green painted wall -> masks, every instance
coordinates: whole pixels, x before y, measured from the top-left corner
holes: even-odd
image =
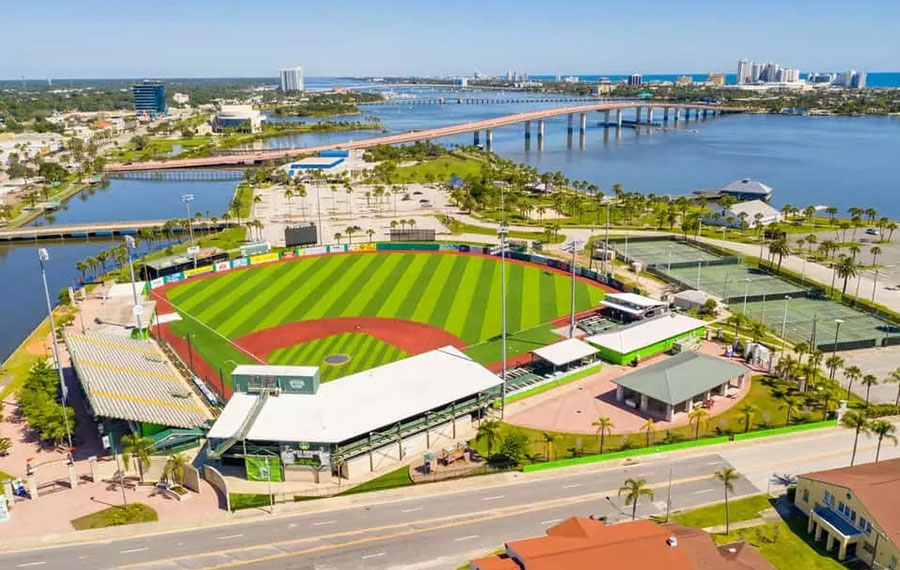
[[[696,329],[664,340],[631,352],[626,354],[619,353],[610,349],[598,346],[600,357],[604,360],[620,365],[625,365],[631,363],[637,355],[642,360],[671,349],[675,342],[690,336],[701,337],[706,327],[700,327]]]

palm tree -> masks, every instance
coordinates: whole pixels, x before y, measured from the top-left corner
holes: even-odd
[[[169,456],[163,468],[162,477],[165,480],[174,482],[178,484],[183,484],[185,468],[190,464],[190,461],[184,453],[176,453]]]
[[[847,390],[846,399],[849,400],[851,396],[851,391],[853,382],[861,377],[862,373],[859,367],[855,365],[852,365],[845,368],[843,372],[845,379],[849,380]]]
[[[842,299],[845,297],[848,280],[858,275],[858,267],[855,261],[851,258],[845,255],[841,255],[835,267],[835,271],[838,277],[843,280],[842,295],[841,294]]]
[[[476,441],[481,440],[485,440],[487,452],[488,457],[491,457],[494,444],[500,439],[500,425],[498,421],[494,420],[486,420],[479,425],[476,436]]]
[[[900,367],[889,374],[882,382],[886,384],[890,383],[894,383],[898,384],[898,389],[895,401],[895,407],[900,406]]]
[[[646,422],[641,426],[640,430],[645,432],[646,434],[647,447],[650,447],[652,434],[656,431],[655,424],[652,418],[648,418]]]
[[[542,434],[544,440],[547,460],[550,461],[551,459],[551,452],[555,453],[555,443],[558,438],[556,434],[544,432]]]
[[[292,219],[291,204],[292,198],[295,196],[292,190],[289,186],[284,192],[284,196],[288,202],[288,219],[289,223]]]
[[[820,393],[822,398],[822,406],[823,410],[822,421],[826,420],[831,407],[832,402],[836,401],[838,397],[836,392],[834,388],[829,386],[822,389]]]
[[[734,492],[733,482],[739,479],[740,477],[739,473],[732,467],[725,467],[720,470],[715,472],[714,474],[717,479],[723,483],[725,500],[725,517],[726,535],[730,533],[729,495],[729,492]]]
[[[334,238],[339,245],[343,236],[342,235],[339,231],[334,234]]]
[[[627,478],[623,486],[618,489],[618,496],[625,494],[625,504],[632,506],[632,520],[636,520],[636,511],[639,499],[643,494],[652,501],[654,494],[652,489],[648,487],[645,479],[641,478]]]
[[[150,467],[150,456],[154,446],[154,439],[136,434],[125,434],[121,438],[123,462],[126,470],[130,469],[130,463],[132,459],[136,460],[140,478],[142,484],[144,479],[143,470]]]
[[[866,387],[865,402],[865,407],[868,411],[869,405],[870,391],[871,387],[877,385],[878,381],[876,376],[871,374],[867,374],[861,379],[861,383]]]
[[[840,369],[844,364],[844,359],[836,355],[829,357],[826,361],[826,366],[829,370],[829,379],[834,380],[837,369]]]
[[[854,466],[858,443],[858,440],[860,433],[869,433],[869,421],[866,416],[856,411],[849,411],[843,415],[841,422],[844,427],[855,430],[855,434],[850,466]]]
[[[614,422],[608,417],[602,416],[592,423],[593,426],[597,428],[596,433],[600,440],[600,454],[604,453],[605,437],[608,433],[611,433],[611,429],[615,427]]]
[[[800,403],[799,399],[793,396],[786,396],[784,399],[786,410],[786,421],[785,426],[790,425],[791,419],[793,413],[799,410]]]
[[[751,404],[747,404],[742,406],[739,410],[740,416],[744,423],[744,431],[747,432],[752,429],[754,417],[759,408]]]
[[[873,246],[870,250],[870,252],[872,256],[872,263],[873,267],[877,265],[877,256],[881,254],[882,253],[882,249],[878,246]]]
[[[882,419],[872,422],[869,429],[872,433],[878,436],[876,451],[875,463],[879,462],[881,444],[882,445],[882,440],[887,439],[897,445],[898,441],[896,434],[896,427],[891,422]]]
[[[771,242],[768,247],[770,256],[778,255],[777,271],[779,272],[782,264],[783,257],[790,254],[790,247],[786,239],[787,238],[779,238]]]
[[[348,244],[352,244],[352,235],[357,231],[356,227],[352,226],[348,226],[345,230],[345,233],[348,239]]]
[[[700,427],[708,422],[709,414],[708,410],[699,405],[695,405],[688,414],[689,419],[689,423],[695,425],[695,440],[699,439]]]
[[[376,233],[374,229],[370,228],[366,230],[366,233],[369,238],[369,241],[371,244],[372,240],[372,239],[375,234]]]

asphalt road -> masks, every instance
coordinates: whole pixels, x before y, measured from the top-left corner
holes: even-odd
[[[789,475],[848,464],[853,434],[845,430],[827,430],[784,439],[774,438],[742,446],[735,444],[718,453],[701,452],[691,457],[641,459],[637,464],[584,472],[557,471],[498,485],[486,479],[472,479],[472,487],[448,493],[441,484],[428,485],[428,495],[410,492],[406,498],[384,501],[372,493],[356,505],[323,512],[262,517],[226,525],[140,537],[31,550],[0,555],[0,568],[78,569],[122,568],[173,569],[249,568],[254,569],[323,568],[399,568],[405,569],[454,568],[469,558],[500,548],[504,541],[541,534],[545,528],[571,515],[606,515],[613,521],[630,519],[630,510],[615,493],[626,477],[644,477],[655,490],[654,498],[639,503],[638,517],[664,512],[670,471],[672,479],[672,508],[676,510],[722,500],[723,489],[712,473],[730,464],[744,474],[735,486],[735,496],[765,492],[774,475]],[[859,461],[872,461],[874,454],[874,440],[860,440]],[[882,449],[882,458],[900,456],[895,446]]]

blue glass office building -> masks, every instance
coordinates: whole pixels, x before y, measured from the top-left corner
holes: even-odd
[[[136,112],[140,114],[146,113],[153,117],[167,114],[166,91],[165,85],[162,82],[146,80],[132,86],[134,107]]]

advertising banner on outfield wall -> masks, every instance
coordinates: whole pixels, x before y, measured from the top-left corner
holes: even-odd
[[[351,249],[355,251],[367,252],[376,250],[376,244],[372,243],[361,243],[359,244],[354,244]]]
[[[247,258],[239,258],[231,261],[231,264],[232,268],[236,268],[248,266],[249,262]]]
[[[460,251],[460,247],[455,244],[450,244],[443,243],[439,244],[439,250],[444,251]]]
[[[281,253],[281,259],[294,259],[296,256],[295,251],[291,250],[286,250]]]
[[[221,262],[217,262],[214,266],[214,270],[217,272],[226,271],[230,269],[231,269],[231,263],[228,261],[225,261]]]
[[[181,281],[185,278],[184,277],[183,273],[174,273],[176,274],[169,275],[164,277],[166,283],[173,283]]]
[[[153,289],[163,286],[165,283],[165,279],[162,277],[158,278],[157,278],[150,281],[150,288]]]
[[[314,247],[306,248],[298,251],[299,254],[307,256],[314,255],[319,255],[328,253],[327,246],[316,246]]]
[[[347,247],[344,243],[339,245],[331,245],[327,246],[328,248],[328,253],[342,253],[347,251]]]
[[[254,265],[273,261],[277,261],[279,258],[278,254],[273,252],[274,253],[270,253],[253,256],[249,258],[250,265]]]
[[[208,273],[213,271],[212,266],[207,266],[203,267],[200,267],[188,269],[183,272],[185,278],[191,277],[196,275]]]

